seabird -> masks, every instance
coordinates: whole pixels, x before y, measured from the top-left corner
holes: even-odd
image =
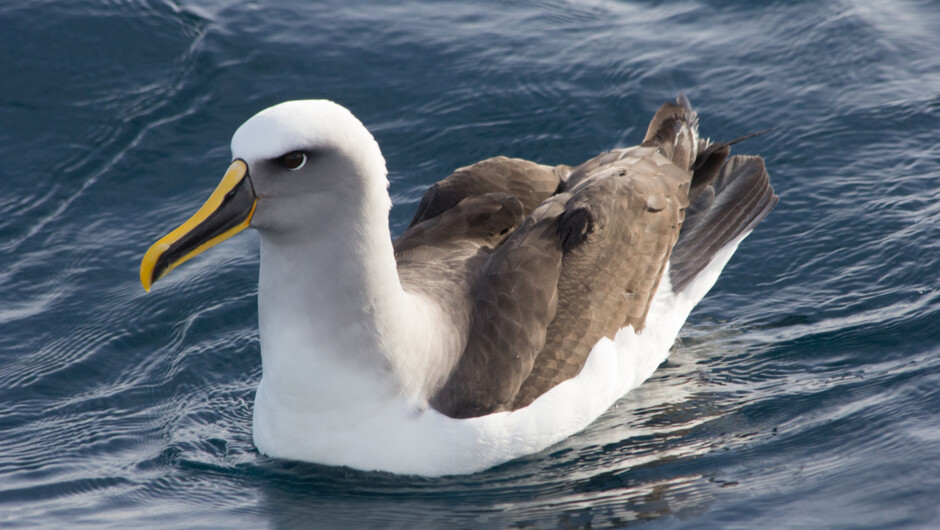
[[[761,157],[730,155],[730,143],[699,138],[697,114],[683,95],[657,110],[640,145],[603,153],[575,167],[546,165],[500,156],[458,169],[426,191],[408,228],[394,241],[390,235],[387,166],[373,135],[346,108],[326,100],[289,101],[261,111],[236,130],[231,145],[233,160],[219,185],[195,215],[151,246],[143,258],[139,276],[145,289],[176,266],[249,226],[260,233],[259,326],[263,372],[254,403],[253,436],[257,449],[272,457],[428,476],[476,472],[547,447],[585,428],[624,394],[644,381],[665,358],[689,312],[711,287],[740,242],[778,202]]]

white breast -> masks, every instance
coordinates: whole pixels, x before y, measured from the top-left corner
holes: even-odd
[[[709,290],[746,233],[717,253],[710,265],[679,295],[672,293],[667,269],[651,306],[646,327],[637,335],[631,326],[621,329],[613,340],[605,338],[596,344],[581,372],[575,377],[558,385],[523,409],[467,419],[452,419],[428,407],[417,408],[378,377],[344,367],[333,378],[337,385],[360,385],[363,392],[343,395],[352,397],[329,408],[310,403],[302,406],[281,398],[283,389],[270,387],[267,379],[263,377],[256,396],[254,423],[254,442],[260,451],[271,456],[361,469],[433,476],[477,472],[523,455],[539,451],[583,429],[628,391],[646,380],[666,358],[678,332],[691,310]]]

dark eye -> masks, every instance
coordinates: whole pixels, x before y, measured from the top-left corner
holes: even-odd
[[[280,162],[286,167],[291,170],[298,170],[304,166],[307,160],[306,154],[300,151],[295,151],[284,155],[280,158]]]

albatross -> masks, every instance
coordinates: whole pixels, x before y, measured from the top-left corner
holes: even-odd
[[[771,211],[777,200],[761,157],[730,155],[731,142],[713,142],[698,135],[698,117],[685,96],[658,108],[639,146],[610,150],[576,166],[544,164],[498,156],[459,169],[427,189],[408,228],[395,240],[390,233],[387,167],[380,148],[366,127],[346,108],[327,100],[288,101],[261,111],[238,128],[230,142],[233,160],[219,185],[193,217],[152,245],[141,262],[140,279],[145,289],[181,263],[250,226],[261,235],[258,312],[263,374],[254,400],[253,441],[259,451],[272,457],[406,474],[433,476],[476,472],[547,447],[583,429],[631,389],[644,382],[666,358],[688,314],[712,286],[743,238]]]

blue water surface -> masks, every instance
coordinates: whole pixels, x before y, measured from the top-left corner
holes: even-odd
[[[740,1],[416,1],[52,0],[0,3],[0,518],[2,528],[561,527],[747,528],[940,527],[940,5],[931,0]],[[571,165],[606,149],[638,143],[655,108],[681,91],[698,107],[703,135],[722,140],[772,128],[735,149],[764,156],[781,200],[776,210],[742,245],[709,296],[694,312],[668,362],[585,431],[545,451],[474,475],[428,479],[280,461],[259,455],[251,443],[251,407],[261,368],[257,332],[257,237],[248,231],[181,267],[147,295],[137,280],[140,257],[151,243],[194,211],[218,182],[229,161],[228,143],[234,129],[256,111],[286,99],[330,98],[350,108],[377,137],[390,169],[393,233],[401,233],[425,188],[453,169],[498,154]]]

